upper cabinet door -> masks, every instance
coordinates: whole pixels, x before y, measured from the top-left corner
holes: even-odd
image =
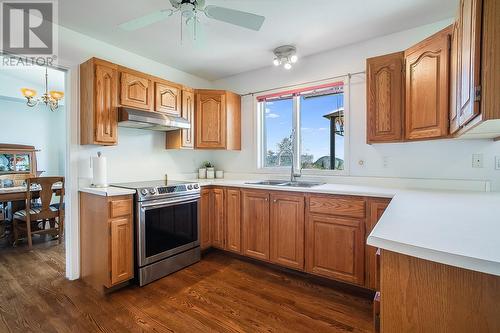
[[[191,125],[191,129],[182,130],[181,134],[182,140],[182,147],[187,148],[194,148],[194,109],[195,107],[194,94],[192,91],[182,90],[182,108],[181,117],[187,119]]]
[[[460,3],[458,25],[458,46],[459,50],[458,55],[458,114],[460,127],[466,124],[480,113],[480,103],[479,98],[476,98],[476,92],[480,94],[480,84],[481,30],[482,0],[461,0]]]
[[[181,116],[181,104],[182,100],[181,89],[178,87],[173,85],[160,82],[155,82],[155,104],[154,111],[161,112],[165,112],[177,116]]]
[[[397,142],[403,139],[402,123],[403,111],[403,72],[404,52],[400,52],[391,54],[367,59],[367,143],[388,142]]]
[[[95,92],[94,90],[95,98],[94,118],[95,134],[95,143],[102,144],[117,144],[117,91],[118,73],[116,69],[102,65],[96,65],[95,68]]]
[[[457,19],[453,26],[453,32],[451,36],[450,57],[450,109],[449,113],[450,129],[450,134],[454,134],[456,132],[460,129],[460,124],[458,108],[458,103],[457,101],[459,88],[458,84],[459,78],[459,67],[458,69],[459,61],[459,23]]]
[[[197,94],[197,101],[195,127],[196,127],[196,148],[226,149],[226,98],[225,94],[209,93],[204,93],[202,94]]]
[[[123,71],[121,73],[121,90],[120,101],[122,106],[126,106],[136,108],[147,110],[151,110],[152,102],[152,81],[146,76],[142,76]]]
[[[426,39],[405,51],[406,71],[405,84],[406,84],[405,99],[405,136],[407,140],[414,140],[446,137],[448,133],[449,119],[449,47],[451,30],[447,28]]]

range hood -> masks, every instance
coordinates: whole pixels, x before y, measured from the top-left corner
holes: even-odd
[[[118,110],[118,126],[131,128],[160,131],[168,131],[180,129],[190,129],[191,126],[189,121],[183,118],[157,112],[153,112],[135,109],[123,107],[119,107]]]

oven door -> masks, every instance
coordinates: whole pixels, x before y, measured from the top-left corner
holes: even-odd
[[[138,240],[137,244],[138,248],[138,258],[139,266],[141,267],[193,248],[199,245],[199,224],[198,207],[200,195],[185,197],[154,200],[138,203]]]

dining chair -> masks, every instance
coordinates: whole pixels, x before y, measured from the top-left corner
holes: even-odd
[[[64,177],[38,177],[36,178],[28,178],[26,181],[27,188],[26,199],[26,208],[22,210],[15,212],[13,218],[14,244],[17,245],[19,238],[19,232],[26,232],[28,243],[29,248],[32,249],[32,235],[37,234],[49,234],[58,235],[58,242],[61,243],[61,239],[64,231]],[[58,203],[51,204],[54,193],[59,197]],[[61,190],[54,190],[53,186],[59,183],[61,184]],[[46,229],[46,222],[49,222],[49,228]],[[41,229],[39,226],[41,222]]]

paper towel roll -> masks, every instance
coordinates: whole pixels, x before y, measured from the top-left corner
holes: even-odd
[[[104,187],[108,186],[107,181],[107,164],[106,157],[102,156],[103,155],[99,152],[97,157],[92,157],[93,179],[92,185],[95,187]]]

